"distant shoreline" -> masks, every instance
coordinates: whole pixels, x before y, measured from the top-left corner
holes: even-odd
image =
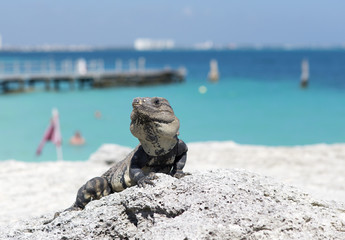
[[[16,53],[17,52],[85,52],[108,51],[125,51],[148,52],[156,52],[189,51],[202,51],[200,52],[209,51],[302,51],[345,51],[345,45],[315,45],[317,46],[281,45],[241,45],[234,47],[221,46],[217,47],[205,48],[201,48],[190,46],[185,46],[177,47],[170,49],[154,49],[137,50],[131,46],[97,46],[75,45],[66,46],[50,45],[44,45],[40,46],[4,46],[0,48],[0,52]]]

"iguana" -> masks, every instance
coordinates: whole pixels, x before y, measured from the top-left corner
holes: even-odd
[[[128,187],[136,185],[140,187],[144,187],[148,184],[153,185],[152,180],[156,178],[155,173],[164,173],[169,174],[177,178],[180,178],[188,174],[182,171],[185,165],[187,156],[187,146],[183,141],[178,138],[180,123],[168,101],[164,98],[158,97],[149,98],[149,96],[144,98],[135,98],[132,103],[133,109],[130,118],[131,118],[130,131],[139,140],[140,144],[123,160],[117,163],[101,176],[93,178],[86,182],[78,191],[75,203],[64,211],[81,210],[91,201],[108,195],[115,192],[119,192]],[[53,219],[45,223],[48,223],[55,219],[60,213],[56,213]]]

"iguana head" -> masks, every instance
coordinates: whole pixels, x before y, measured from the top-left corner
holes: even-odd
[[[165,98],[157,97],[150,98],[146,97],[144,98],[135,98],[132,103],[133,109],[131,116],[131,122],[130,129],[132,134],[139,139],[140,142],[145,151],[148,155],[155,156],[163,155],[170,151],[176,144],[179,127],[179,121],[169,103]]]

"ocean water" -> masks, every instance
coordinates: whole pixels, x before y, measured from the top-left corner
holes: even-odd
[[[0,160],[13,159],[24,161],[41,161],[56,160],[55,146],[51,143],[47,143],[41,156],[35,156],[36,149],[49,123],[52,108],[56,107],[60,114],[60,122],[63,139],[63,153],[66,160],[85,160],[104,143],[113,143],[133,147],[139,142],[132,136],[129,129],[132,98],[139,96],[160,96],[168,99],[181,123],[180,138],[187,142],[219,140],[230,140],[243,144],[250,144],[276,146],[284,145],[289,146],[322,143],[334,143],[345,142],[345,50],[307,50],[303,51],[265,50],[207,51],[155,51],[141,52],[130,50],[99,50],[82,52],[0,52],[0,62],[27,61],[53,61],[59,63],[67,59],[74,61],[82,57],[89,61],[93,59],[102,59],[106,68],[113,68],[116,59],[122,59],[124,69],[131,59],[146,58],[146,68],[184,67],[188,70],[185,83],[147,87],[128,87],[100,89],[69,90],[66,85],[60,92],[38,90],[27,93],[0,95]],[[306,57],[310,62],[310,85],[306,90],[299,87],[301,62]],[[221,76],[218,83],[211,83],[207,81],[210,59],[217,59]],[[70,146],[68,141],[77,129],[86,140],[86,144],[80,147]],[[102,114],[101,119],[96,119],[93,114],[99,110]],[[203,85],[208,89],[204,95],[198,90]]]

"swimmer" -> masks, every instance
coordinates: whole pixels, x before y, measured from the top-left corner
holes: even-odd
[[[83,145],[85,142],[84,138],[81,135],[79,131],[76,131],[74,135],[74,136],[71,137],[69,143],[72,145]]]
[[[96,119],[101,119],[102,115],[100,111],[97,110],[94,115]]]

